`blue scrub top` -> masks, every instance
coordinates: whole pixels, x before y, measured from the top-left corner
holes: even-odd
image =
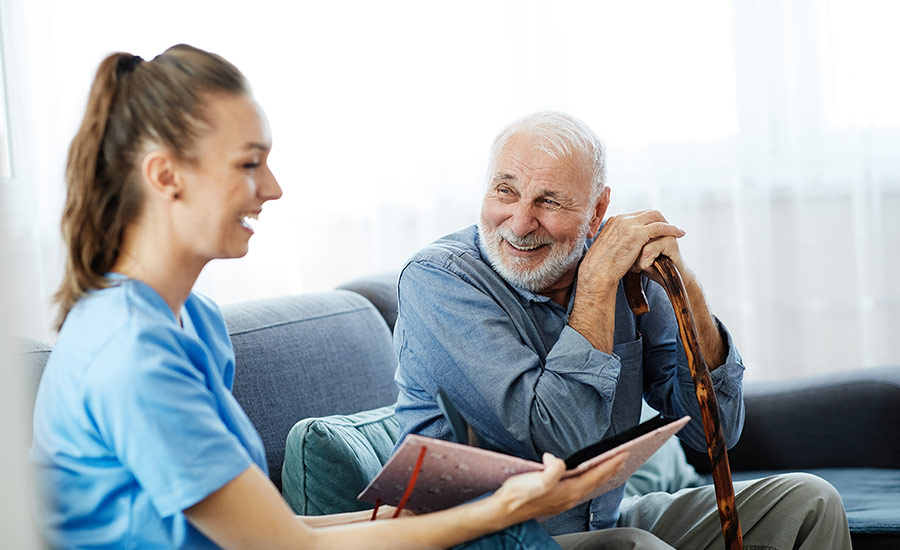
[[[116,285],[87,294],[69,313],[48,361],[36,398],[32,458],[37,470],[41,506],[37,518],[53,548],[205,548],[216,546],[189,523],[181,512],[223,486],[254,463],[267,473],[264,449],[258,433],[231,393],[234,375],[234,353],[222,315],[212,300],[192,293],[181,310],[182,327],[159,294],[142,282],[111,274]]]

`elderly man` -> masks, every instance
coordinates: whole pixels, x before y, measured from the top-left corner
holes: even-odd
[[[585,123],[562,113],[536,113],[510,124],[494,141],[479,224],[442,238],[416,254],[403,269],[399,282],[399,315],[395,330],[395,347],[400,360],[396,378],[400,391],[396,414],[403,432],[448,439],[451,433],[434,398],[441,387],[485,442],[508,453],[536,460],[546,451],[561,456],[638,424],[643,397],[651,407],[672,416],[690,415],[693,421],[678,435],[696,449],[706,449],[699,411],[673,311],[651,263],[661,253],[671,258],[682,274],[695,319],[703,355],[710,366],[724,433],[729,447],[738,440],[743,424],[742,376],[745,367],[727,329],[710,312],[701,287],[682,259],[677,241],[685,232],[652,209],[603,219],[610,201],[603,146]],[[709,486],[670,494],[656,493],[623,501],[623,486],[543,523],[552,535],[606,529],[610,547],[623,548],[623,538],[640,547],[714,548],[722,545],[713,489]],[[840,498],[829,484],[812,476],[798,474],[736,484],[737,500],[746,548],[850,548],[849,530]],[[627,305],[621,280],[628,271],[641,272],[650,312],[637,318]]]

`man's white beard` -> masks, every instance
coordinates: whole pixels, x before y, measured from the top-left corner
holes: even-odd
[[[500,227],[486,228],[483,218],[478,224],[479,236],[485,246],[489,262],[495,271],[511,285],[537,293],[548,288],[559,279],[581,259],[590,225],[590,218],[586,218],[579,231],[579,236],[569,241],[555,241],[548,236],[540,237],[530,234],[518,239],[509,229]],[[501,254],[504,239],[519,247],[530,247],[546,244],[551,247],[550,253],[538,266],[528,268],[529,259],[505,256]]]

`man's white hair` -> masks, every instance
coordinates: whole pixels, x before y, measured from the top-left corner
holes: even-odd
[[[511,123],[494,139],[487,174],[487,183],[490,184],[495,174],[496,163],[500,153],[511,137],[515,135],[525,135],[536,139],[538,149],[556,160],[569,157],[577,153],[583,154],[591,162],[592,168],[592,201],[598,199],[606,184],[606,156],[603,144],[586,123],[570,115],[554,111],[543,111],[527,115]]]

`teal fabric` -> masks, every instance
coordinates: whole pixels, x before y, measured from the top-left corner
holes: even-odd
[[[686,460],[684,451],[677,439],[673,437],[668,441],[630,477],[626,484],[625,497],[644,495],[653,492],[664,492],[673,493],[684,488],[701,486],[706,482]]]
[[[399,434],[399,426],[394,417],[394,405],[347,415],[303,419],[296,423],[287,437],[284,463],[282,473],[282,494],[296,514],[319,515],[368,509],[373,506],[358,501],[356,497],[375,476],[389,457]]]
[[[633,474],[626,483],[625,492],[625,497],[647,494],[653,492],[664,492],[673,493],[684,488],[703,485],[705,481],[687,461],[684,451],[676,437],[672,437]],[[644,402],[640,421],[646,420],[658,414]]]

